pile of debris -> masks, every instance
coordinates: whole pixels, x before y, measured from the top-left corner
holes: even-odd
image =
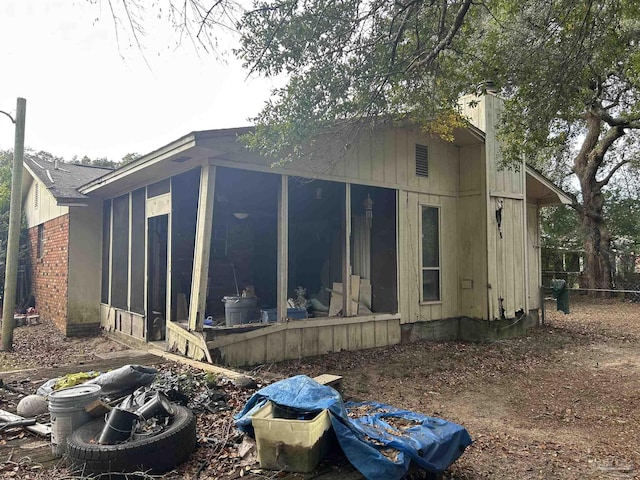
[[[460,456],[471,441],[466,429],[453,423],[374,402],[355,403],[344,402],[339,391],[323,383],[338,381],[341,377],[326,375],[315,378],[299,376],[277,381],[242,376],[207,373],[186,365],[167,363],[154,368],[130,365],[108,373],[112,381],[104,382],[104,376],[88,372],[51,380],[41,387],[40,392],[48,395],[48,410],[51,414],[52,450],[55,455],[64,450],[65,466],[61,463],[46,472],[36,464],[6,463],[0,469],[8,469],[18,478],[17,472],[30,468],[28,478],[45,478],[105,473],[134,472],[144,478],[176,479],[181,478],[205,479],[273,476],[268,471],[305,473],[328,467],[359,471],[368,479],[379,478],[398,479],[407,475],[411,465],[432,473],[440,473]],[[80,390],[86,395],[81,409],[74,403],[72,412],[63,410],[70,406],[59,400],[71,397],[76,404]],[[45,423],[47,412],[42,412],[42,403],[29,396],[33,405],[41,410],[36,425]],[[60,428],[60,424],[72,424],[84,415],[95,418],[67,430]],[[82,379],[78,386],[68,385]],[[67,387],[53,391],[56,385]],[[53,390],[48,393],[42,391],[42,387]]]
[[[176,469],[180,478],[188,472],[203,471],[231,472],[237,467],[237,449],[243,437],[233,426],[231,415],[240,409],[255,388],[264,385],[245,376],[234,380],[183,365],[168,363],[154,368],[130,365],[108,373],[112,381],[104,382],[104,375],[97,375],[93,372],[81,372],[48,381],[37,390],[41,395],[24,395],[23,389],[4,384],[0,401],[3,407],[22,415],[3,410],[0,414],[0,421],[5,420],[0,443],[33,435],[52,436],[51,447],[53,455],[64,455],[70,470],[97,474],[107,471],[141,471],[158,474]],[[10,470],[30,471],[29,478],[36,478],[37,472],[43,470],[42,465],[12,462],[3,466]],[[71,474],[58,462],[56,475]],[[89,422],[68,427],[86,415]],[[182,463],[196,448],[200,446],[189,463]],[[99,399],[93,390],[97,385],[100,390]],[[38,430],[24,431],[25,424]],[[130,377],[123,382],[123,373]]]

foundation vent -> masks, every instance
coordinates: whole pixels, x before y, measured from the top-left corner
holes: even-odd
[[[428,158],[428,147],[425,145],[416,144],[416,154],[415,152],[416,160],[416,167],[415,172],[417,176],[424,177],[429,177]]]

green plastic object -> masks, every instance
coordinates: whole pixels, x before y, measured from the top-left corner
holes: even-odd
[[[567,287],[566,281],[562,279],[553,279],[551,283],[551,289],[553,294],[556,299],[557,305],[557,310],[562,311],[566,314],[570,314],[569,301],[569,291]]]

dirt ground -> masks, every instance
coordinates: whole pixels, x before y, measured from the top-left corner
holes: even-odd
[[[343,375],[344,396],[361,400],[375,400],[464,424],[475,442],[445,474],[448,479],[640,479],[640,373],[640,304],[614,300],[594,302],[572,302],[572,314],[566,315],[554,311],[552,303],[547,304],[546,325],[533,329],[527,337],[482,344],[455,342],[422,342],[357,352],[347,352],[259,367],[253,373],[258,376],[331,373]],[[271,474],[233,466],[237,448],[232,442],[209,453],[201,447],[190,462],[169,478],[240,478],[276,478]],[[123,348],[104,339],[90,339],[88,343],[60,340],[62,358],[79,359],[97,349]],[[60,362],[49,356],[21,355],[19,328],[16,332],[17,351],[8,358],[14,363]],[[227,425],[227,439],[235,438],[230,422],[232,413],[243,405],[236,404],[215,421]],[[344,475],[334,469],[334,478],[359,478],[345,468]],[[323,472],[306,478],[327,478]],[[224,463],[224,468],[214,466],[216,461]],[[8,360],[3,353],[0,362]]]
[[[546,325],[532,330],[527,337],[484,344],[453,342],[423,342],[358,352],[347,352],[271,366],[270,371],[285,374],[303,373],[311,376],[327,372],[344,376],[345,394],[362,400],[375,400],[457,422],[465,426],[475,442],[446,473],[445,479],[640,479],[640,304],[599,300],[594,304],[588,301],[572,304],[572,313],[567,315],[554,311],[552,302],[548,302]]]
[[[34,325],[17,327],[14,331],[13,352],[9,353],[0,351],[0,372],[14,370],[21,370],[35,367],[46,368],[67,364],[82,364],[98,359],[97,354],[122,350],[126,349],[127,347],[104,336],[84,338],[67,338],[49,322],[45,321]]]

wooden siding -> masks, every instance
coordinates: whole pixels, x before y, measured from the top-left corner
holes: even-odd
[[[497,132],[500,116],[503,110],[503,104],[502,100],[492,95],[489,95],[485,97],[486,131],[485,129],[486,155],[489,172],[489,189],[490,195],[499,197],[513,195],[522,199],[524,198],[525,181],[525,173],[524,162],[522,162],[518,171],[513,168],[505,168],[501,165],[502,157]]]
[[[95,245],[101,245],[102,237],[102,201],[90,199],[88,206],[72,208],[69,215],[68,266],[69,270],[68,283],[68,301],[67,324],[90,324],[98,322],[101,291],[101,284],[96,280],[101,278],[102,258],[102,250]]]
[[[278,362],[291,359],[296,359],[345,350],[357,350],[392,345],[400,343],[400,322],[397,315],[380,315],[368,317],[292,321],[276,324],[266,328],[246,333],[220,338],[206,343],[215,354],[214,358],[226,365],[239,367]]]
[[[486,204],[486,188],[485,159],[484,145],[475,145],[461,149],[460,174],[460,193],[457,204],[457,240],[456,251],[459,273],[459,315],[477,318],[487,318],[487,225],[485,212]]]
[[[468,119],[470,123],[480,130],[486,132],[485,102],[483,97],[473,94],[463,96],[459,99],[458,103],[460,107],[462,115]]]
[[[27,227],[30,228],[69,213],[69,207],[63,206],[58,206],[56,200],[53,196],[47,189],[44,184],[37,179],[33,179],[30,183],[23,205],[23,209],[27,220]],[[38,201],[36,207],[35,196],[36,185],[38,185]],[[29,171],[23,171],[24,176],[30,176]]]
[[[486,225],[484,211],[484,197],[479,194],[474,195],[462,196],[458,199],[458,234],[455,254],[457,258],[459,271],[459,298],[460,304],[459,315],[480,318],[486,318],[487,312],[487,256]]]
[[[401,192],[400,217],[400,270],[401,274],[400,305],[403,323],[456,317],[458,313],[458,259],[456,242],[457,234],[457,198],[406,192]],[[440,225],[440,272],[441,302],[421,303],[422,268],[420,261],[422,244],[420,226],[421,205],[439,207]]]
[[[518,171],[508,168],[503,168],[501,164],[502,159],[497,132],[500,116],[503,110],[503,101],[497,96],[491,94],[480,97],[469,95],[462,97],[459,103],[462,114],[477,128],[485,132],[485,143],[488,173],[488,187],[490,195],[499,197],[508,196],[515,198],[522,198],[525,190],[525,170],[523,161]]]
[[[391,127],[370,132],[362,132],[344,155],[330,146],[330,141],[316,142],[327,146],[322,150],[317,150],[308,158],[283,166],[272,166],[273,161],[248,152],[234,139],[228,139],[224,146],[229,153],[222,158],[213,156],[211,164],[236,168],[248,168],[255,170],[289,175],[338,181],[430,193],[436,195],[456,196],[458,191],[459,161],[459,150],[456,145],[429,136],[416,129]],[[415,173],[415,143],[427,145],[429,150],[429,177],[418,177]]]
[[[536,309],[541,308],[540,288],[542,283],[541,272],[541,259],[539,219],[539,209],[537,205],[531,204],[527,204],[527,252],[529,265],[528,269],[529,273],[528,283],[529,309]]]
[[[488,212],[489,222],[488,249],[488,279],[491,286],[489,290],[490,301],[490,319],[500,319],[500,298],[502,298],[502,306],[506,318],[514,318],[516,310],[525,309],[526,281],[524,238],[525,230],[523,214],[523,200],[503,199],[502,218],[500,230],[498,227],[495,215],[497,204],[493,198]]]
[[[487,210],[488,232],[488,274],[490,304],[489,319],[499,319],[503,313],[506,318],[515,318],[515,312],[521,309],[526,310],[528,302],[525,236],[526,232],[525,211],[525,172],[524,161],[518,170],[502,168],[500,164],[502,159],[497,134],[499,118],[503,108],[502,100],[493,95],[484,96],[486,125],[486,146],[487,180],[489,197]],[[500,230],[497,225],[496,212],[502,203],[501,223]]]
[[[230,167],[338,181],[348,183],[386,187],[398,190],[398,284],[399,296],[398,301],[403,323],[455,317],[460,314],[459,302],[460,290],[458,243],[458,195],[462,185],[465,192],[476,195],[473,205],[478,206],[478,197],[484,184],[483,147],[481,142],[460,148],[454,144],[426,135],[415,129],[390,127],[370,132],[361,132],[345,155],[333,151],[329,140],[316,143],[324,146],[323,150],[314,152],[314,157],[284,166],[272,167],[272,162],[246,151],[235,139],[228,139],[223,148],[229,154],[209,159],[211,164]],[[421,304],[421,268],[420,263],[421,233],[419,229],[419,209],[422,204],[440,207],[441,235],[441,302]],[[476,278],[486,272],[481,260],[486,254],[486,244],[481,241],[470,244],[475,250],[474,285],[480,288],[486,284],[486,279]],[[416,176],[415,144],[427,145],[428,149],[429,177]],[[337,343],[346,342],[345,338],[366,345],[366,335],[361,341],[354,329],[361,327],[350,327],[338,332]],[[486,300],[479,304],[474,300],[487,297],[476,292],[473,300],[476,313],[486,312]],[[314,351],[315,338],[308,336],[302,339],[307,351]],[[480,232],[470,231],[471,237],[477,237]],[[482,209],[473,218],[482,218]],[[210,140],[212,146],[221,139]],[[477,227],[482,228],[482,220]]]
[[[513,318],[518,310],[527,309],[529,297],[528,283],[530,276],[527,265],[525,198],[525,174],[524,161],[518,170],[503,168],[497,131],[500,116],[503,109],[503,101],[495,95],[486,95],[482,97],[468,96],[462,98],[460,103],[462,112],[473,125],[485,132],[485,154],[484,158],[485,186],[480,187],[478,201],[484,200],[486,207],[486,254],[488,299],[488,319],[499,319],[503,313],[507,318]],[[463,291],[461,309],[464,310],[480,299]],[[469,178],[461,173],[461,199],[464,191],[473,192],[474,186]],[[502,203],[502,217],[500,230],[497,225],[496,211]],[[461,214],[460,223],[470,229],[469,224],[473,219],[463,219]],[[469,200],[465,202],[465,214],[472,214],[467,210],[474,207]],[[466,276],[469,268],[467,264],[464,274]],[[479,311],[476,306],[472,311]],[[460,233],[465,236],[468,232]]]
[[[166,214],[170,214],[172,202],[171,201],[171,192],[166,194],[160,195],[150,198],[146,199],[146,206],[145,210],[147,218]]]
[[[460,148],[459,187],[459,191],[460,195],[469,194],[474,194],[478,195],[485,189],[485,181],[484,162],[485,160],[483,144],[478,144]]]
[[[145,317],[136,313],[120,309],[115,308],[105,304],[100,304],[100,323],[102,328],[109,332],[113,331],[125,334],[136,338],[145,339]]]

